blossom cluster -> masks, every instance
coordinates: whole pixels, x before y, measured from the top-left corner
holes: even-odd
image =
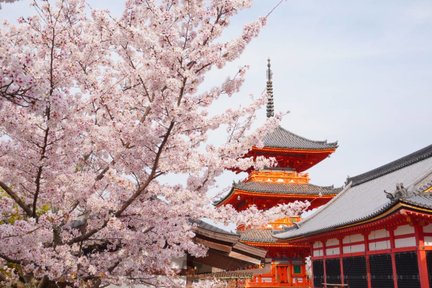
[[[60,0],[55,5],[48,1],[33,1],[36,16],[20,19],[17,25],[5,24],[0,33],[0,239],[0,266],[13,263],[22,267],[15,273],[27,273],[33,277],[83,287],[97,283],[154,283],[160,279],[157,275],[176,275],[170,261],[187,253],[197,256],[205,255],[205,248],[194,243],[192,220],[204,217],[241,223],[261,212],[255,209],[240,214],[230,207],[219,209],[211,206],[206,193],[215,185],[215,179],[228,167],[268,166],[270,159],[236,161],[251,147],[262,145],[260,141],[268,130],[277,125],[277,117],[269,119],[262,127],[252,132],[250,128],[254,113],[265,103],[265,96],[241,109],[226,110],[220,115],[209,115],[208,109],[220,96],[237,94],[244,79],[246,67],[217,87],[198,93],[208,70],[222,68],[228,63],[238,58],[265,23],[264,18],[246,26],[238,38],[227,41],[220,40],[221,33],[229,26],[231,18],[252,4],[245,0],[180,1],[170,0],[127,0],[121,17],[115,18],[106,11],[90,10],[83,0]],[[227,143],[217,146],[207,143],[208,133],[228,126]],[[160,179],[166,175],[187,175],[186,183],[168,184]],[[294,207],[277,207],[274,215],[297,209],[301,204]],[[13,278],[13,271],[6,274]]]

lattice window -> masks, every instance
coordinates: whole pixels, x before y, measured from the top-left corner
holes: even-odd
[[[358,257],[348,257],[343,259],[343,261],[344,283],[350,285],[347,287],[354,288],[362,288],[367,287],[367,279],[366,260],[364,256],[360,256]]]
[[[371,255],[369,261],[370,265],[371,279],[371,283],[373,288],[394,288],[391,257],[389,254],[380,254],[378,255]]]

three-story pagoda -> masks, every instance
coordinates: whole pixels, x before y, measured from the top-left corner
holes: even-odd
[[[313,141],[297,135],[279,126],[273,131],[264,137],[264,148],[253,147],[244,157],[253,157],[257,156],[274,157],[277,161],[277,166],[261,170],[247,169],[248,177],[244,181],[234,184],[230,192],[215,204],[218,206],[231,204],[238,211],[244,210],[253,205],[262,210],[269,209],[279,204],[285,204],[296,201],[307,201],[311,203],[309,210],[318,207],[326,203],[342,190],[332,186],[326,187],[311,184],[308,174],[304,172],[326,158],[336,150],[338,144],[325,141]],[[246,281],[246,287],[298,287],[309,286],[304,257],[310,253],[305,246],[277,242],[273,235],[278,230],[294,225],[301,217],[287,217],[268,224],[264,227],[237,227],[240,235],[240,241],[248,245],[267,250],[266,263],[261,273],[256,272],[251,280]],[[272,73],[269,59],[267,73],[267,93],[268,97],[267,110],[267,117],[274,117]]]

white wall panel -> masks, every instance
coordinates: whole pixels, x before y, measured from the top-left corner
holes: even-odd
[[[427,246],[432,246],[432,236],[425,236],[424,239],[424,245]]]
[[[403,238],[395,239],[395,248],[409,247],[413,247],[416,246],[416,242],[415,237],[406,237],[408,238]]]
[[[364,252],[365,250],[365,245],[363,244],[359,244],[355,245],[345,246],[343,248],[343,253],[347,254],[348,253]]]
[[[364,236],[361,234],[352,234],[354,235],[349,235],[343,238],[343,243],[348,243],[364,241]]]
[[[316,248],[318,248],[323,247],[323,243],[321,241],[317,241],[313,243],[313,247]]]
[[[423,231],[426,233],[432,233],[432,224],[428,224],[430,225],[427,225],[423,227]]]
[[[332,246],[339,245],[339,240],[335,238],[331,238],[333,239],[328,239],[326,242],[326,246]]]
[[[376,230],[371,232],[368,237],[370,240],[382,238],[389,237],[389,232],[385,229],[379,229],[381,230]]]
[[[379,250],[390,249],[390,241],[388,240],[384,241],[381,241],[369,243],[369,250],[372,251]]]
[[[332,248],[326,249],[326,255],[329,256],[334,255],[338,255],[340,254],[340,250],[339,247],[335,247],[337,248]]]
[[[403,226],[399,226],[395,229],[394,234],[396,236],[401,235],[410,234],[414,233],[414,227],[409,225],[401,225]]]

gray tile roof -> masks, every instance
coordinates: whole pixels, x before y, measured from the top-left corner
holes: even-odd
[[[412,193],[408,193],[408,195],[404,195],[399,201],[405,203],[413,205],[419,207],[428,209],[432,209],[432,192],[423,192],[432,187],[432,172],[430,174],[423,178],[418,181],[412,190]]]
[[[342,191],[342,188],[334,188],[334,186],[319,186],[311,184],[288,184],[282,183],[260,182],[255,182],[252,181],[248,182],[244,182],[234,183],[232,188],[229,193],[214,202],[214,205],[217,205],[229,197],[237,189],[243,190],[252,193],[265,193],[279,195],[293,194],[297,195],[301,195],[301,194],[310,196],[313,195],[332,195],[337,194]]]
[[[248,271],[242,270],[240,271],[227,271],[215,272],[211,273],[194,275],[193,277],[197,279],[212,279],[216,278],[221,279],[249,279],[253,277],[254,273],[253,271]]]
[[[335,194],[339,193],[343,188],[334,188],[334,186],[320,186],[309,184],[292,184],[282,183],[260,182],[255,182],[251,181],[249,182],[242,182],[234,184],[233,187],[235,189],[239,189],[251,192],[265,192],[273,194],[299,194],[314,195],[323,194],[321,195]]]
[[[401,202],[402,202],[413,205],[423,208],[432,209],[432,195],[428,193],[424,193],[420,194],[414,195],[408,198],[402,199],[401,198]]]
[[[266,135],[263,142],[265,147],[286,148],[298,149],[315,150],[334,148],[337,148],[337,142],[329,143],[326,141],[315,141],[304,138],[284,129],[284,128],[278,126],[274,131]]]
[[[194,220],[193,223],[194,223],[198,226],[196,227],[199,228],[214,232],[219,233],[230,235],[237,235],[238,237],[238,234],[227,231],[210,224],[201,220]]]
[[[432,156],[432,144],[426,147],[408,155],[389,163],[367,172],[347,179],[347,183],[352,182],[352,186],[358,185],[381,176],[400,169],[422,160],[428,158]]]
[[[263,243],[275,243],[277,239],[275,239],[272,235],[272,230],[268,229],[264,230],[256,229],[249,229],[251,230],[241,231],[240,234],[240,241],[260,242]]]
[[[347,185],[343,191],[330,201],[321,209],[314,214],[302,221],[296,226],[284,232],[273,235],[281,239],[286,239],[315,234],[326,231],[349,224],[369,219],[380,214],[395,204],[395,201],[390,200],[384,190],[391,192],[395,191],[396,185],[401,182],[411,191],[416,192],[395,200],[425,207],[432,207],[432,197],[423,193],[419,194],[415,189],[418,185],[428,186],[425,180],[432,176],[432,158],[430,152],[432,145],[407,156],[381,167],[380,168],[379,176],[369,178],[358,182],[354,182],[355,179],[363,179],[363,177],[355,177],[351,178],[351,183]],[[390,168],[396,166],[400,168]],[[369,173],[365,173],[361,175],[366,175]],[[375,169],[370,172],[378,170]]]

